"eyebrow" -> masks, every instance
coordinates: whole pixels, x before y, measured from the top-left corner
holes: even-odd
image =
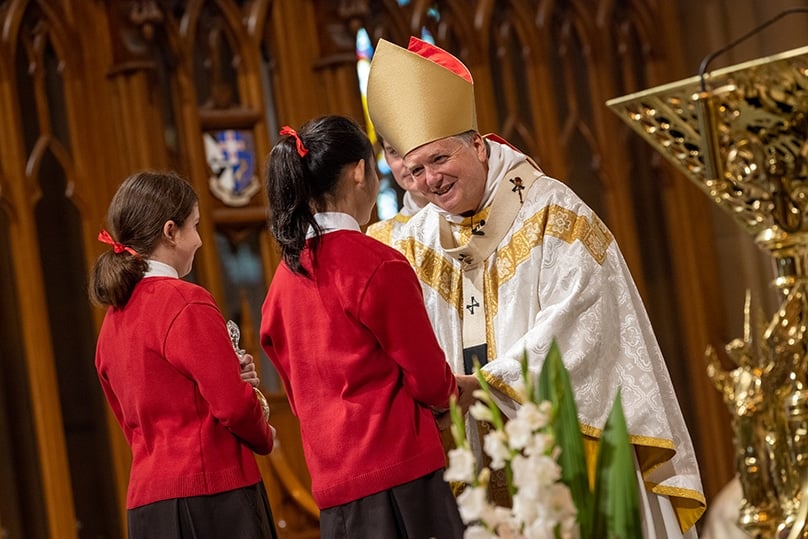
[[[437,149],[430,153],[425,155],[424,159],[428,162],[434,161],[437,157],[444,155],[450,155],[452,152],[446,149],[440,148],[442,149]],[[405,161],[407,160],[405,157]]]

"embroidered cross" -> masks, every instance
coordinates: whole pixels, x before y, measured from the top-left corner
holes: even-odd
[[[472,235],[484,236],[486,234],[480,229],[486,224],[486,220],[481,220],[479,223],[475,224],[472,221]]]
[[[468,255],[464,253],[458,256],[458,260],[459,259],[461,263],[467,264],[471,264],[472,262],[472,258]]]
[[[515,186],[512,188],[512,192],[516,192],[519,196],[520,204],[523,203],[522,191],[526,188],[524,187],[522,179],[519,177],[515,177],[515,178],[508,180]]]
[[[480,306],[480,305],[472,295],[471,299],[471,303],[467,305],[466,304],[466,309],[468,309],[472,315],[474,314],[474,310],[475,308]]]

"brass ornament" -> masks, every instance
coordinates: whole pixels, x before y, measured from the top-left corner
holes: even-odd
[[[240,338],[240,328],[234,321],[228,320],[226,324],[227,330],[232,344],[235,351],[240,358],[247,352],[243,349],[241,349],[239,344]],[[262,392],[258,388],[253,386],[253,389],[262,408],[264,419],[267,423],[269,423],[271,412],[270,407],[266,398]]]
[[[746,300],[744,337],[726,344],[724,352],[735,367],[724,370],[714,349],[707,348],[707,372],[732,414],[736,465],[744,495],[738,524],[755,538],[808,538],[808,338],[808,159],[808,46],[791,51],[718,70],[701,77],[695,77],[611,100],[606,104],[721,207],[773,257],[776,275],[773,284],[781,292],[782,304],[768,323],[762,323],[762,313],[752,317],[751,299]]]

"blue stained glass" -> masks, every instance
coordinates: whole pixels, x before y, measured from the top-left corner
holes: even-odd
[[[361,94],[364,102],[366,95],[367,83],[370,65],[370,60],[373,54],[373,50],[368,33],[364,28],[360,28],[357,33],[356,42],[357,72]]]
[[[421,39],[433,45],[435,45],[435,41],[433,36],[429,30],[425,27],[422,27],[421,35]]]
[[[360,28],[357,33],[356,40],[357,74],[363,108],[367,125],[366,129],[372,143],[376,142],[375,132],[367,112],[367,84],[371,60],[374,51],[368,34],[365,28]],[[380,220],[386,219],[395,215],[399,209],[399,204],[397,194],[391,184],[390,168],[384,159],[381,151],[377,160],[377,165],[381,178],[380,190],[377,199],[377,214]]]
[[[381,182],[379,193],[377,197],[377,204],[376,209],[379,220],[385,220],[393,217],[399,212],[399,203],[396,191],[392,186],[389,178],[384,178]]]
[[[356,44],[356,52],[358,60],[370,60],[373,54],[373,48],[368,34],[365,28],[360,28],[357,33]]]
[[[386,161],[384,157],[384,153],[380,151],[378,159],[378,168],[379,172],[383,175],[387,175],[391,173],[391,169]]]

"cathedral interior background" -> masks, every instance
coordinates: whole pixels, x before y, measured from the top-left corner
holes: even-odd
[[[242,326],[242,346],[258,356],[258,312],[279,257],[265,224],[264,162],[282,124],[296,125],[323,113],[344,114],[364,123],[363,78],[374,45],[380,36],[405,46],[409,35],[424,36],[457,55],[473,71],[480,132],[495,132],[535,158],[547,173],[571,185],[613,231],[642,295],[668,365],[697,452],[708,502],[734,476],[732,432],[727,408],[706,373],[705,347],[720,347],[741,333],[745,290],[770,314],[777,307],[771,262],[737,225],[605,106],[609,99],[695,75],[702,58],[784,9],[808,6],[797,0],[606,0],[0,0],[0,536],[12,538],[123,538],[129,450],[104,402],[93,366],[95,339],[103,314],[86,300],[87,271],[104,247],[96,241],[110,198],[123,178],[140,169],[174,169],[189,179],[200,194],[202,247],[190,278],[212,291],[226,316]],[[260,358],[261,376],[281,442],[270,456],[258,458],[281,537],[318,537],[318,511],[310,496],[297,425],[268,360]],[[807,45],[808,14],[795,14],[723,54],[710,67],[717,68]],[[378,204],[379,213],[391,211],[399,196],[389,181]]]

